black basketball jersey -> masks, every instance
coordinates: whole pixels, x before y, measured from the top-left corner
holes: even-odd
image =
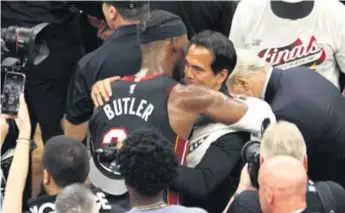
[[[167,140],[172,142],[175,148],[175,152],[180,165],[184,165],[188,153],[186,153],[188,144],[186,140],[178,136],[170,127],[167,109],[167,102],[171,90],[178,82],[164,74],[162,75],[156,75],[148,76],[140,81],[135,83],[135,78],[131,76],[126,76],[112,85],[112,90],[113,94],[109,101],[102,107],[96,110],[90,120],[89,125],[91,136],[95,149],[115,143],[118,141],[123,141],[130,133],[139,128],[144,127],[155,128],[159,130]],[[174,196],[172,192],[167,192],[167,198],[168,204],[174,204],[178,203],[178,196]]]

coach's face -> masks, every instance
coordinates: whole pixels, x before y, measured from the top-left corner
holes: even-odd
[[[262,98],[263,96],[263,89],[265,82],[265,78],[261,77],[261,73],[256,73],[250,72],[252,73],[247,73],[235,74],[229,78],[228,83],[227,81],[228,90],[230,94],[241,95],[243,94],[252,97]]]
[[[186,54],[185,60],[184,75],[184,79],[187,84],[196,84],[205,86],[211,89],[218,90],[220,89],[228,74],[228,70],[224,70],[216,74],[213,71],[211,65],[213,61],[213,55],[206,47],[199,46],[192,44],[188,49],[187,56]]]

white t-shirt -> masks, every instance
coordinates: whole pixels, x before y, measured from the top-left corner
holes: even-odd
[[[339,84],[338,79],[340,70],[345,73],[345,6],[336,0],[315,0],[313,11],[307,17],[296,20],[283,19],[275,15],[272,10],[270,4],[270,0],[242,0],[239,4],[233,18],[232,28],[229,37],[237,48],[249,49],[254,51],[262,58],[276,67],[284,69],[297,66],[307,66],[315,69],[337,87],[339,88]]]

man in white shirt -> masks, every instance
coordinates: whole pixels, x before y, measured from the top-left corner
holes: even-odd
[[[296,0],[283,0],[279,1],[261,0],[242,0],[239,4],[233,18],[232,27],[230,33],[230,38],[237,48],[250,49],[275,67],[284,69],[299,66],[306,66],[314,69],[334,84],[338,88],[342,88],[339,84],[339,72],[345,73],[345,7],[338,0],[314,0],[310,1]]]

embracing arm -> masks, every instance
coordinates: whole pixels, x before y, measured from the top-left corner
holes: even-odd
[[[241,153],[241,148],[245,141],[249,141],[249,134],[244,132],[229,133],[217,139],[217,141],[213,142],[200,162],[195,168],[179,167],[178,171],[178,175],[173,182],[171,186],[171,189],[180,193],[201,199],[206,197],[226,179],[239,162]]]
[[[215,120],[224,124],[230,125],[235,123],[239,121],[247,112],[248,108],[246,104],[231,98],[217,91],[194,85],[179,85],[181,84],[175,86],[170,96],[174,101],[179,108],[189,113],[194,113],[196,119],[203,115],[211,118]]]

